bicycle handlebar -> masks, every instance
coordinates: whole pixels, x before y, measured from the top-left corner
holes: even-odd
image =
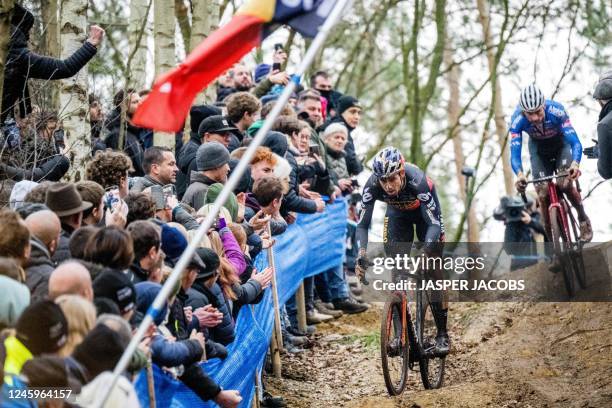
[[[527,181],[528,184],[533,183],[541,182],[545,181],[549,181],[558,178],[565,177],[569,176],[569,173],[561,173],[555,175],[547,176],[530,180]]]

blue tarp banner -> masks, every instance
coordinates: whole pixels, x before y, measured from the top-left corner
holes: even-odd
[[[284,304],[296,290],[304,278],[326,271],[341,264],[344,256],[347,219],[347,205],[345,200],[338,200],[333,204],[327,205],[325,212],[318,214],[300,214],[296,222],[290,226],[284,234],[275,237],[274,255],[280,304]],[[249,305],[242,308],[237,319],[235,341],[228,346],[228,356],[225,360],[213,359],[203,364],[204,370],[224,389],[237,389],[244,399],[239,407],[249,407],[255,391],[255,378],[256,368],[261,367],[269,346],[273,328],[274,314],[271,290],[267,290],[262,301],[256,305]],[[187,387],[155,366],[154,377],[157,406],[175,408],[213,407],[218,405],[211,402],[205,404]],[[136,389],[143,408],[149,406],[146,376],[142,372],[136,382]],[[255,260],[255,264],[260,271],[268,265],[266,252],[262,251]]]

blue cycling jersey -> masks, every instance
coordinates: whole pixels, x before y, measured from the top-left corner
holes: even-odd
[[[551,155],[556,153],[565,144],[570,144],[572,151],[572,159],[577,162],[580,162],[582,151],[582,146],[566,112],[562,104],[551,100],[545,100],[545,115],[543,123],[538,126],[531,123],[527,119],[523,114],[521,108],[517,107],[512,117],[509,130],[511,138],[510,147],[512,168],[516,175],[522,168],[521,150],[522,146],[522,132],[527,133],[532,141],[537,144],[537,153],[544,155]]]

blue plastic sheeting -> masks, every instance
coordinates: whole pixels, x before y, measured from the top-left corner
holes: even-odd
[[[274,237],[277,241],[274,247],[275,261],[279,300],[283,304],[295,292],[304,278],[314,275],[341,264],[344,256],[347,219],[347,205],[345,200],[338,200],[333,204],[327,206],[325,212],[318,214],[300,214],[295,224],[291,224],[285,233]],[[256,369],[261,366],[268,350],[273,328],[274,315],[273,310],[273,300],[270,289],[259,304],[244,306],[241,310],[237,320],[235,341],[228,346],[228,356],[225,360],[213,359],[203,364],[204,370],[224,389],[237,389],[243,397],[240,407],[249,407],[255,391],[255,377]],[[185,407],[212,407],[217,405],[211,402],[205,404],[188,388],[155,366],[154,377],[157,406],[174,408]],[[146,377],[143,371],[137,380],[136,389],[143,407],[149,406]],[[265,250],[255,259],[255,264],[260,271],[269,264]]]

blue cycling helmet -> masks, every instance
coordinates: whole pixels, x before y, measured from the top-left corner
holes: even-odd
[[[374,175],[379,178],[384,177],[388,177],[404,168],[405,161],[404,158],[399,150],[393,147],[386,147],[374,156],[373,165],[372,167]]]

